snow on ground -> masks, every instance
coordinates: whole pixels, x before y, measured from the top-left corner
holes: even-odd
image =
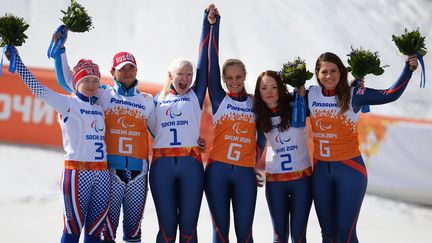
[[[0,159],[2,166],[0,173],[0,243],[14,242],[19,243],[30,242],[58,242],[61,236],[62,224],[62,202],[60,190],[58,185],[62,169],[63,154],[62,150],[16,145],[3,144],[0,147]],[[417,243],[430,242],[430,230],[432,226],[432,208],[394,201],[366,194],[358,226],[358,233],[360,241],[370,243],[386,242],[399,243],[412,242]],[[272,228],[263,188],[259,189],[254,225],[254,238],[257,243],[272,241]],[[158,228],[156,213],[150,192],[143,219],[143,242],[154,242]],[[204,197],[198,225],[198,234],[200,242],[211,242],[211,220],[206,201]],[[320,230],[314,209],[312,209],[310,217],[307,237],[309,242],[320,242]],[[230,241],[235,242],[234,230],[231,226]],[[119,230],[117,243],[123,236]]]

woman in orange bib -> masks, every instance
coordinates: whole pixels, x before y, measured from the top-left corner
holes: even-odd
[[[367,188],[367,172],[359,150],[358,133],[357,126],[361,107],[365,105],[375,105],[388,103],[397,100],[405,90],[412,75],[418,64],[415,56],[409,56],[401,75],[391,88],[380,90],[358,87],[349,87],[347,70],[339,57],[332,53],[327,52],[320,55],[316,62],[315,72],[319,85],[310,86],[308,94],[308,104],[313,134],[314,148],[313,195],[315,208],[322,231],[323,242],[358,242],[356,231],[356,226],[361,206]]]
[[[218,27],[211,42],[216,44],[210,46],[210,60],[216,59],[210,63],[208,90],[212,107],[213,119],[213,125],[215,129],[214,139],[205,173],[205,192],[213,222],[213,242],[229,242],[230,206],[232,201],[235,229],[238,242],[253,242],[252,229],[256,200],[257,190],[254,168],[265,144],[264,134],[258,138],[255,126],[255,115],[253,111],[253,97],[247,94],[244,85],[246,77],[246,69],[243,63],[237,59],[230,59],[225,62],[222,68],[222,80],[226,85],[228,92],[223,89],[221,83],[221,77],[218,59]],[[220,25],[218,20],[215,25]]]

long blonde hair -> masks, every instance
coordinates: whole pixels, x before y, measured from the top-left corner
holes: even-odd
[[[222,67],[222,74],[225,75],[225,70],[226,72],[227,67],[237,65],[241,68],[244,73],[245,77],[246,77],[247,74],[245,64],[239,59],[227,59],[224,63]]]
[[[171,80],[170,75],[171,73],[172,75],[175,71],[176,72],[184,67],[189,65],[190,66],[194,69],[194,66],[192,62],[186,59],[182,58],[177,58],[173,60],[168,67],[168,71],[166,79],[159,96],[158,100],[160,101],[164,100],[166,96],[169,92],[171,85],[172,78]]]

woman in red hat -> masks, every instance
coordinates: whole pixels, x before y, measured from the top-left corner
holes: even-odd
[[[61,182],[61,189],[63,193],[64,207],[64,228],[61,243],[73,243],[78,242],[83,226],[85,229],[84,242],[89,243],[99,242],[99,236],[104,224],[105,218],[108,212],[111,182],[111,175],[107,169],[106,155],[104,115],[94,96],[99,86],[100,80],[99,66],[90,60],[81,59],[74,68],[73,83],[74,93],[69,96],[60,94],[46,87],[36,79],[22,62],[20,57],[17,53],[17,70],[24,83],[36,97],[54,108],[59,113],[59,123],[61,128],[65,155],[64,169]],[[10,59],[10,53],[6,54]]]

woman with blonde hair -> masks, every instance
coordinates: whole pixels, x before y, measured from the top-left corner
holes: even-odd
[[[178,226],[180,231],[180,242],[197,242],[197,224],[204,186],[204,170],[201,157],[201,153],[198,144],[202,111],[207,86],[208,72],[208,48],[215,28],[216,16],[211,4],[205,13],[199,53],[197,72],[195,83],[191,87],[193,76],[193,66],[190,61],[183,59],[175,59],[168,68],[168,77],[160,95],[155,97],[156,105],[154,115],[150,120],[149,127],[155,136],[153,146],[153,156],[150,171],[150,186],[158,217],[159,225],[159,231],[156,242],[175,242]]]
[[[257,184],[254,170],[257,162],[261,155],[266,140],[263,135],[257,137],[255,122],[255,115],[253,111],[253,97],[246,92],[244,85],[246,78],[246,67],[240,59],[227,59],[222,67],[222,81],[218,59],[218,32],[215,32],[215,45],[210,46],[210,54],[211,60],[216,59],[210,65],[209,88],[208,86],[213,115],[213,123],[215,130],[213,145],[210,151],[208,163],[205,170],[206,175],[205,190],[213,222],[213,242],[229,242],[230,206],[232,201],[235,229],[238,242],[253,242],[252,231],[257,192]],[[221,81],[227,85],[228,93],[222,88]]]

